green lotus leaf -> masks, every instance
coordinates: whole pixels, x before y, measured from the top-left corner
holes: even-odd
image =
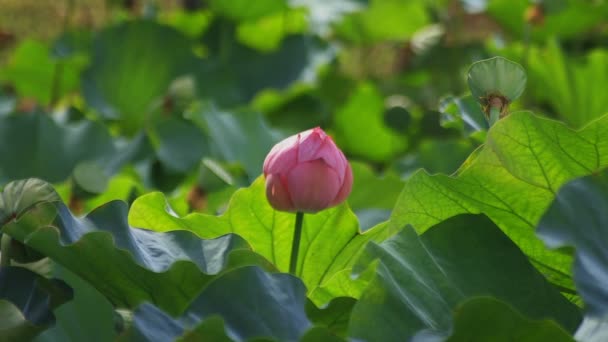
[[[608,134],[608,115],[595,121],[580,131],[572,130],[562,123],[538,117],[528,112],[515,112],[493,126],[488,133],[486,144],[470,156],[457,173],[451,176],[441,175],[430,175],[422,171],[415,173],[406,183],[393,211],[389,225],[393,232],[410,223],[419,233],[448,218],[463,213],[483,213],[492,219],[523,251],[552,282],[561,286],[570,293],[575,293],[571,272],[572,257],[565,253],[550,250],[535,236],[534,229],[553,200],[560,186],[575,178],[593,173],[608,166],[608,140],[600,138]]]
[[[581,320],[581,313],[577,306],[570,302],[537,271],[518,247],[491,221],[483,215],[458,215],[436,225],[419,236],[410,225],[395,236],[379,244],[370,241],[354,272],[360,272],[377,261],[376,275],[353,309],[348,332],[352,338],[374,341],[403,341],[423,335],[446,337],[450,335],[454,327],[453,313],[461,302],[476,296],[491,296],[503,301],[526,316],[535,319],[552,318],[568,331],[574,331]],[[498,327],[501,322],[494,322]]]
[[[120,201],[112,201],[98,208],[83,218],[73,216],[62,202],[44,202],[32,207],[15,220],[10,221],[2,227],[2,232],[51,259],[91,284],[117,307],[132,308],[145,301],[149,301],[171,314],[180,314],[192,299],[218,274],[233,267],[256,264],[269,269],[274,269],[266,260],[251,251],[249,245],[241,238],[233,234],[224,234],[212,240],[201,240],[190,232],[182,231],[163,233],[129,227],[127,223],[127,204]],[[24,192],[23,199],[36,193],[34,188]]]
[[[72,299],[73,294],[72,289],[61,280],[53,279],[47,279],[31,271],[21,267],[7,266],[0,268],[0,318],[0,341],[22,341],[31,339],[55,323],[55,316],[52,312],[55,308]]]
[[[606,214],[608,210],[608,170],[603,172],[574,180],[560,188],[555,199],[540,221],[537,230],[539,237],[551,248],[572,246],[576,248],[573,270],[575,284],[578,291],[582,297],[589,315],[600,318],[608,316],[608,289],[604,285],[608,279],[608,251],[606,247],[608,242],[608,218]]]

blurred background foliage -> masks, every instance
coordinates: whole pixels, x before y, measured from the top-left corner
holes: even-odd
[[[499,54],[522,64],[528,72],[528,86],[523,97],[511,106],[511,111],[525,108],[579,128],[604,113],[608,107],[608,2],[599,0],[212,0],[0,0],[0,185],[15,179],[38,177],[56,184],[63,198],[75,213],[84,213],[112,199],[131,200],[155,188],[165,192],[178,215],[194,211],[221,214],[232,192],[258,178],[264,157],[271,146],[283,137],[319,125],[330,133],[352,162],[356,183],[349,201],[365,229],[387,218],[402,187],[403,180],[420,167],[432,173],[454,173],[472,151],[484,141],[487,124],[474,98],[467,94],[465,75],[470,63]]]

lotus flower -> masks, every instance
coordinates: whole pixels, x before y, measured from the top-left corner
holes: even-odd
[[[335,206],[345,201],[351,191],[353,179],[352,170],[342,151],[337,147],[331,138],[321,128],[317,127],[289,137],[275,145],[266,157],[263,168],[266,181],[266,195],[272,207],[280,211],[314,213]]]

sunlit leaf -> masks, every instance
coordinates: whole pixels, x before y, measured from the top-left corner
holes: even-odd
[[[339,35],[355,42],[362,43],[366,43],[383,40],[404,40],[409,38],[419,29],[426,25],[429,21],[429,16],[426,11],[424,1],[414,0],[410,1],[390,0],[370,0],[369,8],[365,11],[357,12],[345,16],[341,22],[336,26],[336,30]],[[404,20],[404,13],[407,13],[407,20]]]
[[[395,202],[399,195],[404,183],[398,176],[391,172],[384,175],[376,175],[370,167],[362,163],[355,162],[351,162],[354,179],[352,191],[348,199],[349,204],[357,216],[360,225],[363,230],[373,227],[380,222],[385,221],[389,218],[391,210]]]
[[[40,102],[44,106],[73,90],[77,87],[79,82],[78,77],[80,71],[84,66],[81,60],[75,59],[69,59],[61,61],[52,58],[49,47],[43,43],[32,40],[24,40],[12,55],[7,66],[0,70],[0,80],[12,83],[20,96],[33,98]]]
[[[596,50],[591,52],[582,60],[576,60],[568,57],[555,40],[550,40],[545,47],[532,49],[529,56],[529,69],[531,88],[537,99],[547,101],[557,115],[574,127],[581,127],[598,118],[608,112],[608,100],[603,96],[602,89],[608,85],[608,53],[603,50]]]
[[[129,223],[136,227],[144,227],[161,232],[184,230],[192,232],[205,239],[219,237],[233,232],[246,239],[256,253],[260,254],[276,265],[279,270],[288,271],[295,218],[294,214],[276,211],[270,206],[265,196],[264,178],[260,177],[249,188],[238,190],[233,196],[226,212],[221,216],[216,216],[194,213],[181,218],[173,215],[168,211],[165,196],[160,193],[151,193],[140,197],[133,203],[129,215]],[[296,273],[305,283],[314,301],[321,304],[335,296],[345,295],[352,296],[358,293],[344,293],[338,286],[317,295],[315,290],[331,279],[338,276],[342,279],[348,279],[348,273],[340,272],[351,268],[356,256],[370,239],[379,239],[385,236],[385,229],[372,229],[363,234],[359,232],[357,218],[344,203],[343,205],[314,214],[305,214],[299,261]]]
[[[348,100],[346,104],[336,112],[334,119],[335,123],[336,141],[345,152],[375,161],[385,161],[404,151],[407,145],[406,139],[402,136],[395,133],[384,124],[384,99],[378,89],[371,84],[361,84]]]
[[[260,18],[260,17],[282,11],[287,8],[286,0],[258,0],[254,1],[244,0],[233,0],[229,1],[219,0],[209,0],[209,6],[216,12],[235,20],[248,20]]]
[[[461,213],[485,213],[529,256],[536,266],[554,282],[568,289],[574,289],[570,273],[571,257],[566,254],[547,250],[534,234],[534,228],[553,199],[558,188],[568,180],[595,172],[608,164],[608,140],[600,138],[608,133],[608,116],[594,122],[579,132],[573,131],[561,123],[537,117],[528,112],[516,112],[501,120],[489,131],[486,143],[464,163],[456,176],[437,175],[431,176],[424,172],[417,172],[407,182],[392,214],[391,225],[394,230],[406,224],[412,224],[418,232],[422,232],[445,219]]]

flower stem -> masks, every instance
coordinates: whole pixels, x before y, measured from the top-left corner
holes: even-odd
[[[304,214],[303,212],[297,212],[296,214],[294,234],[292,245],[290,264],[289,272],[294,275],[296,275],[296,272],[298,257],[300,243],[302,230]]]

